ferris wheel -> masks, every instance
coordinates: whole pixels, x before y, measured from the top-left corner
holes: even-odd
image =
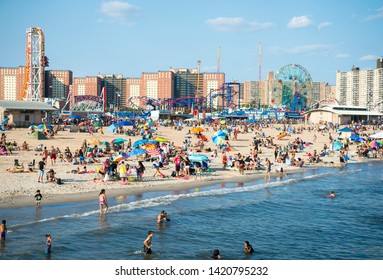
[[[293,111],[300,111],[305,109],[309,106],[312,94],[312,79],[310,74],[305,68],[298,64],[288,64],[277,71],[275,77],[279,84],[280,90],[279,89],[275,95],[280,95],[278,99],[282,105]]]

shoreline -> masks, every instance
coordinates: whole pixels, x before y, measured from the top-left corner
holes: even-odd
[[[206,180],[196,180],[192,179],[189,181],[181,181],[174,183],[165,182],[161,184],[141,187],[140,186],[128,187],[124,187],[123,189],[109,188],[105,187],[108,198],[115,198],[119,196],[129,196],[143,193],[169,191],[180,191],[195,188],[203,188],[219,184],[238,183],[245,183],[264,179],[264,170],[256,173],[255,172],[242,175]],[[80,193],[72,193],[49,195],[44,196],[42,203],[42,205],[50,205],[72,203],[79,203],[84,202],[97,201],[98,199],[99,190],[95,191],[92,191]],[[13,197],[12,202],[2,202],[0,205],[0,209],[13,209],[36,206],[34,198],[23,194],[23,196]],[[308,165],[302,168],[285,169],[286,173],[289,174],[303,173],[306,169],[333,168],[339,168],[339,166],[329,166],[325,164],[316,164],[314,165]],[[277,172],[271,172],[271,178],[278,177]]]

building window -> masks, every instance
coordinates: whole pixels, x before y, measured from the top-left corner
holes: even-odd
[[[30,120],[30,116],[29,115],[25,115],[25,120],[26,122]]]

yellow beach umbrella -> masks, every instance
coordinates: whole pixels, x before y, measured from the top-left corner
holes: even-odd
[[[201,127],[196,127],[192,129],[191,132],[194,133],[204,132],[205,130]]]
[[[158,137],[154,138],[155,141],[160,142],[169,142],[169,140],[168,140],[163,137]]]

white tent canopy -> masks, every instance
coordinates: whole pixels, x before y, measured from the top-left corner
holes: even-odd
[[[370,135],[370,138],[381,139],[383,139],[383,131],[376,133],[372,135]]]

